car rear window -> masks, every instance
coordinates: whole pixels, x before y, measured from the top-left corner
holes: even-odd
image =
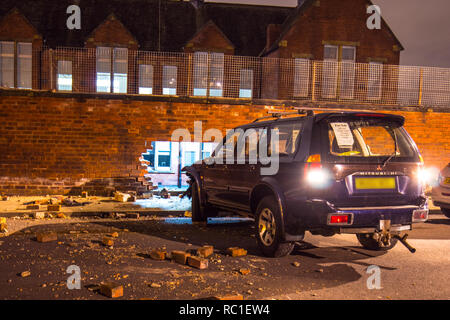
[[[329,159],[336,161],[349,160],[352,162],[365,162],[375,160],[380,160],[387,157],[392,157],[393,161],[398,160],[417,161],[417,152],[414,144],[405,131],[398,122],[387,119],[377,119],[363,118],[351,119],[340,118],[327,120],[326,131],[326,145],[325,149]]]

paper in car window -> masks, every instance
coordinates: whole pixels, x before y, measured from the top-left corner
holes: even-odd
[[[348,123],[342,123],[334,122],[336,123],[331,123],[331,125],[335,134],[338,146],[342,148],[348,147],[352,147],[354,143],[354,141],[352,133],[349,127]]]

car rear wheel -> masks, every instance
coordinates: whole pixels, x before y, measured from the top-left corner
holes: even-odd
[[[361,234],[357,234],[357,238],[361,245],[366,249],[370,250],[383,251],[387,251],[393,248],[397,243],[398,239],[394,238],[390,238],[390,244],[386,246],[382,245],[373,237],[374,233],[359,233]]]
[[[294,243],[290,242],[284,242],[282,238],[281,219],[280,209],[276,200],[271,196],[267,196],[260,201],[256,210],[255,219],[256,239],[257,237],[258,246],[265,256],[272,257],[280,257],[289,255],[292,251],[294,247]]]
[[[446,208],[441,208],[441,212],[447,217],[450,218],[450,209]]]

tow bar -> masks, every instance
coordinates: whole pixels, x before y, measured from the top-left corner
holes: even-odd
[[[391,220],[380,220],[380,229],[381,231],[379,235],[378,240],[380,244],[388,245],[390,242],[391,238],[394,238],[399,240],[411,253],[415,253],[416,249],[409,244],[406,240],[409,234],[405,234],[402,236],[395,234],[391,234],[390,232],[391,224]]]
[[[403,236],[397,235],[393,235],[393,238],[398,239],[411,253],[415,253],[416,251],[416,249],[409,244],[406,240],[408,236],[408,234],[404,234]]]

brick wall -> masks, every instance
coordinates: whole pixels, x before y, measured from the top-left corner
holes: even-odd
[[[217,128],[223,131],[251,121],[258,117],[265,115],[269,107],[262,101],[256,105],[239,104],[239,100],[218,99],[214,102],[202,99],[172,98],[115,95],[90,95],[24,91],[16,90],[0,90],[0,192],[15,194],[44,194],[68,192],[75,189],[94,185],[98,181],[105,185],[112,187],[119,177],[140,180],[145,172],[140,163],[139,158],[151,141],[170,139],[172,131],[178,128],[187,128],[192,134],[194,121],[199,120],[203,121],[203,132],[210,128]],[[450,118],[450,113],[436,112],[421,112],[410,110],[406,112],[388,111],[406,116],[406,128],[419,146],[426,163],[440,168],[450,161],[450,143],[448,137]]]

